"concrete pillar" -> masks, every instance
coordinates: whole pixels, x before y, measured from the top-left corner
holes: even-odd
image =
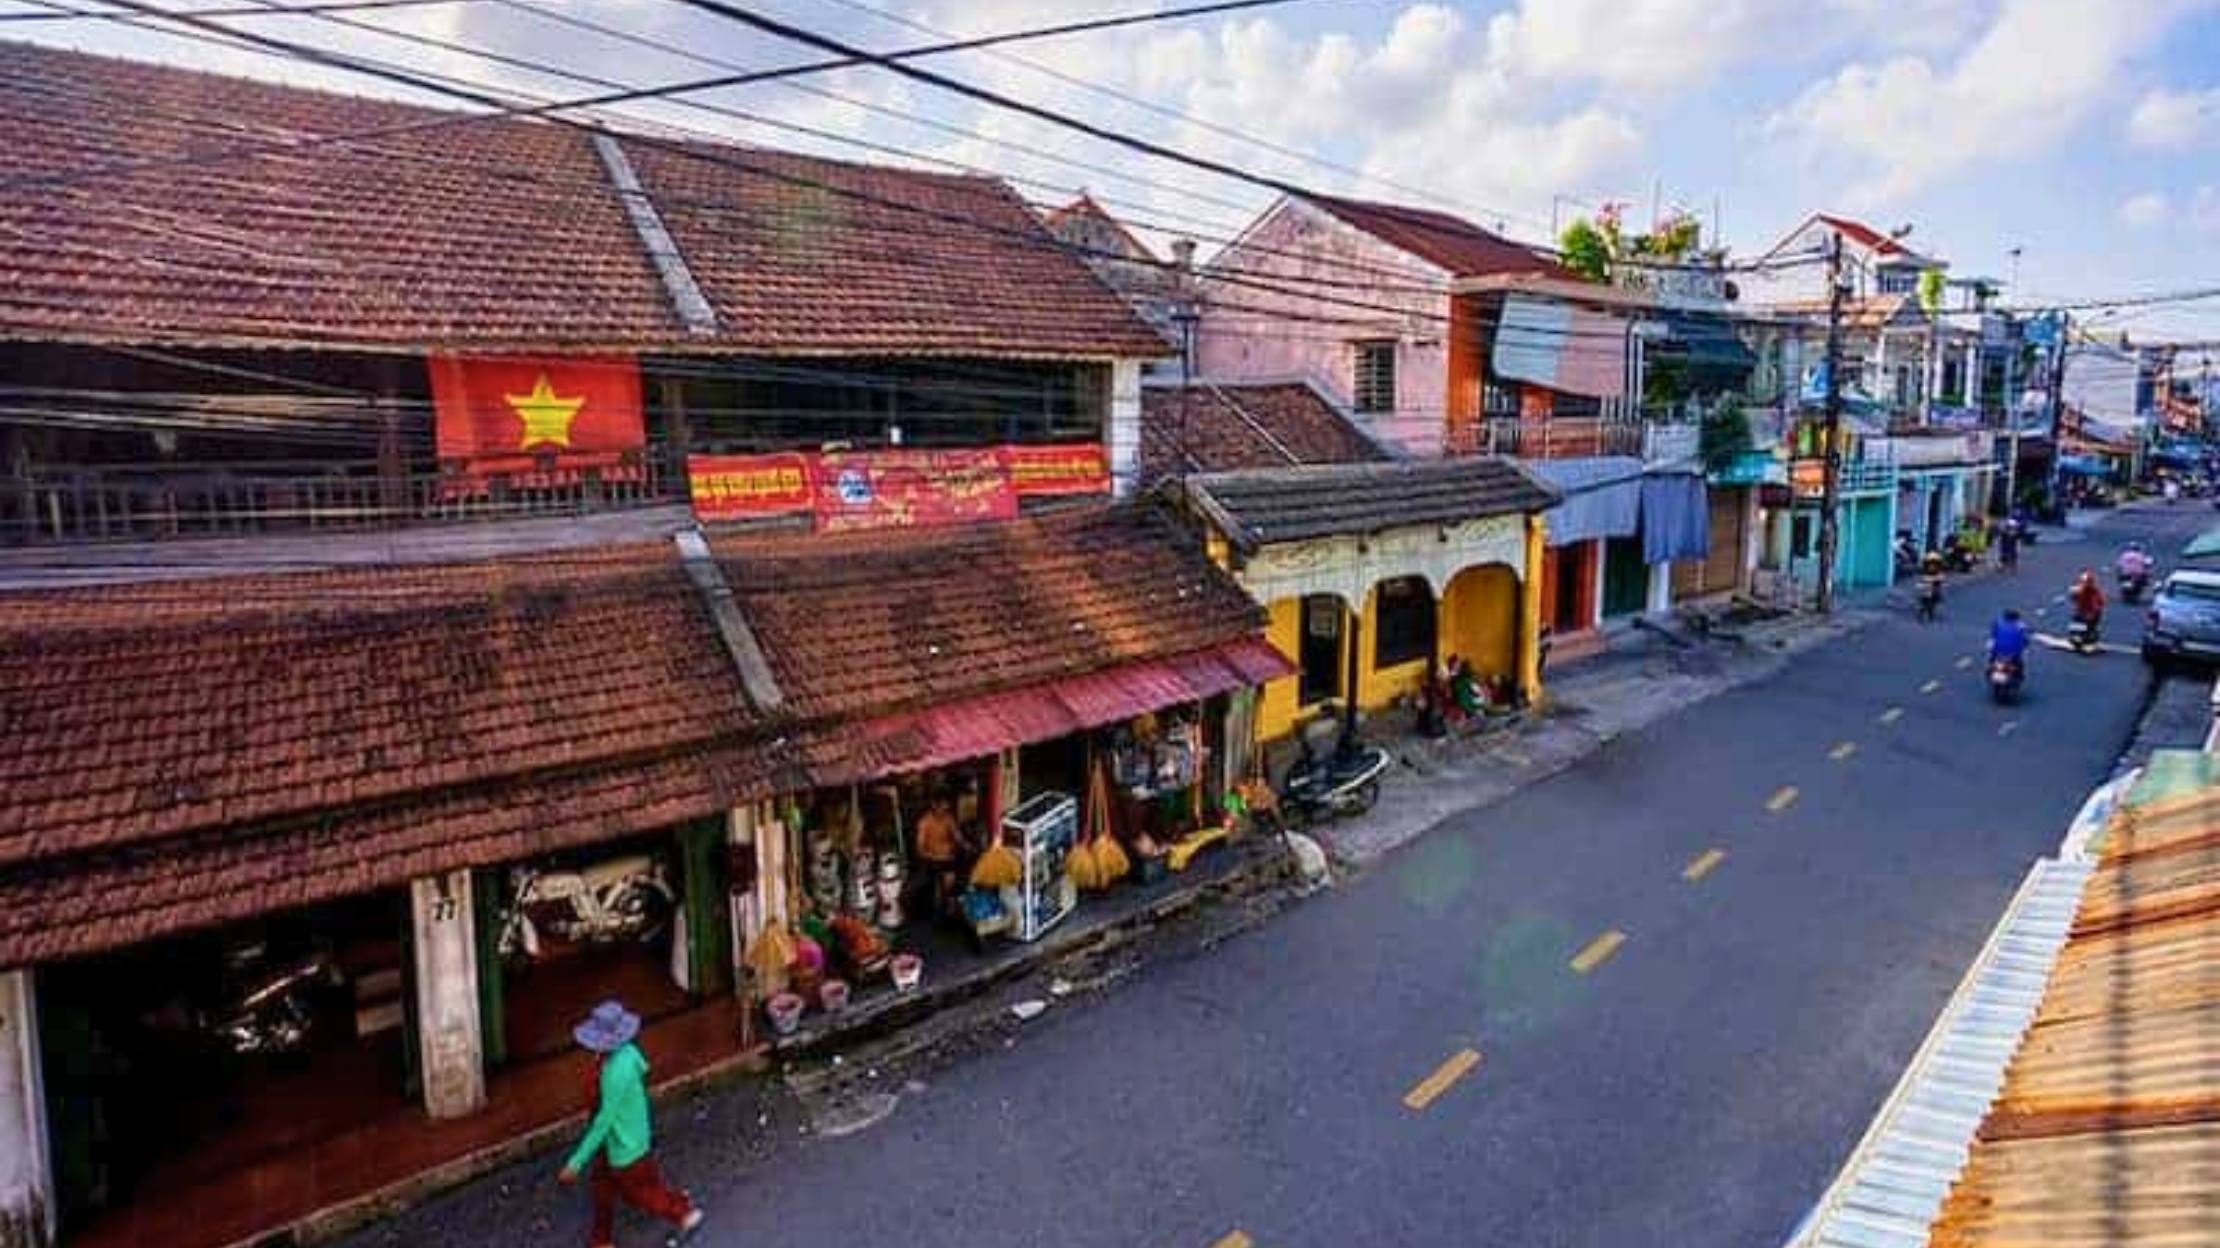
[[[1979,388],[1979,345],[1977,340],[1970,340],[1965,344],[1962,374],[1962,405],[1968,408],[1977,407]]]
[[[421,1080],[425,1109],[435,1119],[463,1118],[483,1108],[486,1100],[478,976],[470,873],[466,869],[411,881],[411,898]]]
[[[1743,489],[1742,518],[1743,549],[1740,555],[1735,591],[1738,595],[1749,596],[1754,593],[1757,571],[1763,559],[1765,538],[1761,517],[1758,487],[1752,486]]]
[[[1109,468],[1115,496],[1122,498],[1132,493],[1138,480],[1141,433],[1142,367],[1140,360],[1119,359],[1111,365],[1111,387],[1107,426]]]
[[[1645,612],[1653,615],[1667,612],[1671,609],[1672,565],[1670,561],[1661,561],[1647,565],[1648,577],[1646,588]]]
[[[0,972],[0,1248],[44,1248],[54,1242],[56,1216],[34,988],[30,970]]]

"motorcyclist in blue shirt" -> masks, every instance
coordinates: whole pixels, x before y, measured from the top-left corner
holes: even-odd
[[[2002,659],[2017,665],[2022,664],[2032,637],[2017,609],[2007,609],[1992,626],[1989,638],[1989,653],[1993,659]]]

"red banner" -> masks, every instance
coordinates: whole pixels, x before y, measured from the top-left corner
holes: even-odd
[[[517,478],[512,484],[545,485],[575,479],[583,469],[599,469],[605,479],[636,475],[645,440],[640,374],[634,358],[480,357],[434,356],[429,362],[436,419],[436,448],[443,470],[479,480],[496,475]]]
[[[827,452],[817,457],[814,476],[816,521],[820,531],[955,524],[1016,517],[1018,500],[999,447],[967,450],[903,450],[868,452]]]
[[[1099,443],[1064,445],[1008,446],[1002,448],[1014,492],[1020,497],[1104,493],[1111,489],[1106,452]]]
[[[814,504],[811,457],[800,452],[751,456],[688,456],[686,467],[694,512],[703,520],[738,520],[811,512]]]

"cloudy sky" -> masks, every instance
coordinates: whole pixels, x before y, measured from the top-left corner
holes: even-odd
[[[1911,224],[1914,244],[1952,259],[1957,273],[2018,279],[2017,301],[2045,301],[2220,284],[2220,0],[1511,0],[1505,3],[1296,0],[1272,7],[932,60],[934,69],[1175,148],[1305,186],[1449,208],[1538,242],[1556,220],[1615,199],[1646,220],[1653,202],[1695,210],[1740,254],[1760,252],[1811,209],[1857,214],[1885,229]],[[696,96],[707,107],[629,106],[616,116],[855,158],[946,162],[1011,176],[1030,197],[1048,202],[1081,187],[1155,231],[1228,238],[1272,197],[1258,186],[1125,150],[873,70]],[[591,80],[639,86],[812,58],[808,51],[673,0],[453,0],[349,15],[354,28],[307,17],[224,18],[266,33],[540,96],[588,94]],[[879,50],[1149,7],[1152,0],[750,0],[755,10]],[[378,94],[373,81],[118,23],[76,20],[0,22],[0,34]],[[2141,334],[2220,338],[2220,299],[2182,308],[2114,313],[2108,323]],[[391,29],[577,75],[568,78],[372,32]],[[52,12],[45,0],[0,0],[0,15]],[[230,9],[303,0],[162,0]]]

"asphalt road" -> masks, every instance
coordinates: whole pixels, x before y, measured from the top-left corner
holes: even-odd
[[[1356,1245],[1775,1246],[1800,1220],[1886,1093],[2033,858],[2053,850],[2078,803],[2110,771],[2147,693],[2143,664],[2129,652],[2086,657],[2038,648],[2021,705],[1992,706],[1977,661],[1989,616],[2011,602],[2057,633],[2066,619],[2052,598],[2127,531],[2158,535],[2162,552],[2214,517],[2188,503],[2167,511],[2121,514],[2074,543],[2047,540],[2025,553],[2019,574],[1954,586],[1938,624],[1918,625],[1906,610],[1764,682],[1704,702],[1497,806],[1441,826],[1373,871],[1206,955],[1154,967],[1105,996],[1050,1011],[1015,1046],[938,1071],[879,1126],[847,1137],[743,1148],[756,1111],[741,1093],[664,1124],[666,1166],[711,1206],[702,1245]],[[553,1190],[551,1160],[469,1188],[361,1236],[361,1243],[515,1245],[584,1242],[583,1197]],[[660,1243],[659,1232],[633,1221],[619,1242]],[[2114,640],[2134,641],[2131,610],[2111,616]]]

